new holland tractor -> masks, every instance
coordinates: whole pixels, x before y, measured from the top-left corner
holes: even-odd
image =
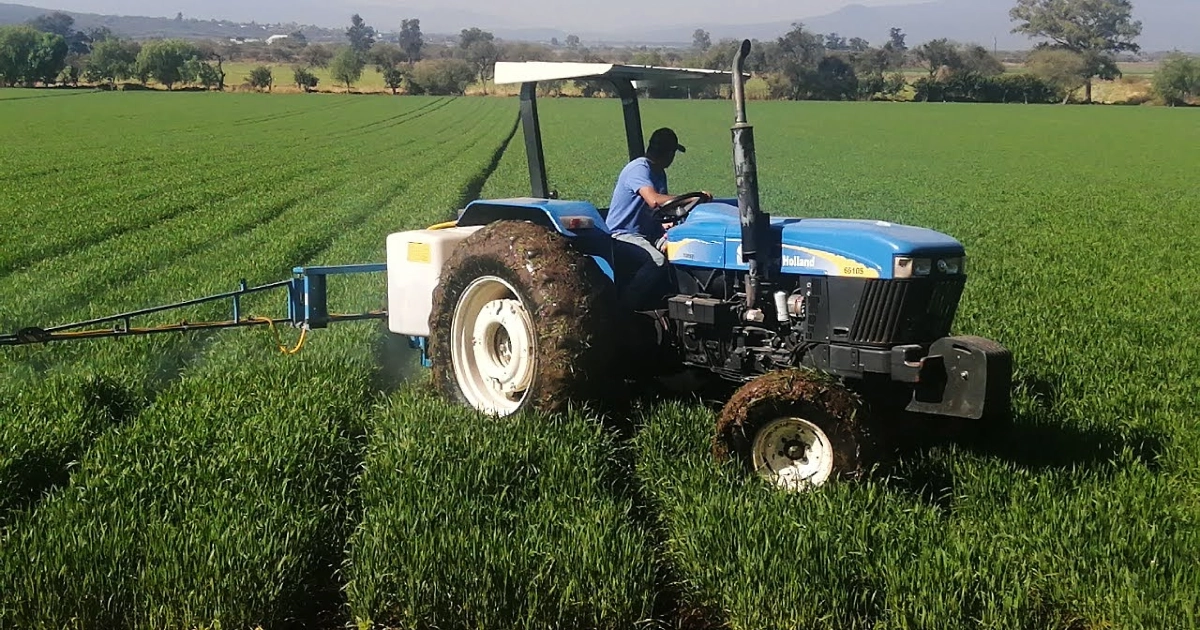
[[[881,221],[773,217],[760,209],[754,136],[746,117],[744,63],[751,45],[745,40],[736,54],[732,72],[606,64],[546,62],[496,63],[496,83],[520,84],[520,113],[531,186],[530,197],[472,201],[451,222],[386,236],[386,263],[295,269],[293,279],[186,302],[51,328],[28,328],[0,337],[0,346],[207,328],[289,323],[309,331],[343,320],[379,319],[418,350],[436,388],[449,398],[498,418],[527,410],[555,413],[571,402],[601,401],[619,395],[626,383],[699,372],[738,388],[723,406],[712,439],[716,458],[736,458],[749,470],[783,490],[800,491],[864,472],[881,453],[880,435],[897,416],[940,417],[967,427],[999,426],[1008,415],[1012,355],[998,343],[978,337],[949,335],[966,279],[965,248],[954,238],[931,230]],[[654,212],[666,225],[667,286],[654,309],[631,313],[618,310],[619,296],[635,271],[614,256],[614,240],[602,209],[587,201],[561,199],[548,186],[537,105],[538,83],[571,79],[608,82],[621,100],[629,159],[645,155],[638,89],[731,82],[735,114],[731,140],[737,198],[712,198],[700,192],[681,194]],[[387,309],[348,315],[331,314],[326,299],[327,277],[347,273],[387,273]],[[132,319],[213,300],[233,300],[233,320],[135,328]],[[287,317],[246,319],[240,311],[241,296],[277,288],[287,290]]]
[[[1007,415],[1011,373],[1011,353],[990,339],[949,335],[966,279],[964,247],[956,239],[931,230],[879,221],[771,217],[760,209],[753,130],[746,120],[743,63],[751,48],[747,40],[738,50],[732,72],[595,64],[536,62],[496,64],[496,83],[521,83],[520,107],[531,185],[529,198],[480,200],[468,205],[451,228],[392,234],[388,241],[390,329],[419,339],[438,388],[454,399],[501,417],[527,408],[554,410],[569,400],[603,399],[617,391],[619,378],[663,376],[698,369],[743,386],[726,402],[715,431],[714,452],[719,459],[732,455],[781,488],[796,490],[822,484],[832,476],[859,475],[878,454],[881,424],[901,413],[947,416],[969,424],[995,423]],[[731,137],[738,197],[716,200],[701,192],[685,193],[657,209],[656,219],[668,224],[666,250],[670,288],[654,311],[618,313],[616,297],[636,269],[622,269],[602,210],[587,201],[561,200],[548,188],[536,98],[538,82],[566,79],[608,81],[621,99],[630,160],[645,154],[637,93],[639,87],[732,80],[736,115]]]

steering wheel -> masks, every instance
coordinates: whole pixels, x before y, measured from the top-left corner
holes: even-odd
[[[697,191],[683,194],[660,206],[655,213],[655,218],[663,223],[672,223],[677,222],[684,218],[700,203],[705,203],[712,200],[712,196],[704,192]]]

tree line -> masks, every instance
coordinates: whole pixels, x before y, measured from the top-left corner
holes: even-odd
[[[894,96],[906,88],[907,79],[900,69],[918,66],[928,73],[911,84],[915,101],[1018,102],[1066,102],[1075,91],[1084,89],[1084,102],[1091,103],[1094,79],[1112,80],[1122,76],[1116,61],[1117,54],[1140,52],[1136,40],[1141,32],[1141,23],[1132,19],[1133,6],[1130,0],[1018,0],[1010,12],[1014,32],[1041,40],[1024,60],[1027,72],[1011,73],[995,54],[976,44],[961,44],[942,37],[909,49],[903,31],[893,27],[885,44],[875,47],[861,38],[846,39],[834,33],[824,35],[808,31],[800,24],[774,42],[759,43],[747,66],[751,70],[766,77],[772,98],[836,100],[863,99]],[[1152,83],[1156,94],[1167,104],[1179,104],[1200,96],[1200,60],[1179,53],[1166,57]],[[693,47],[701,51],[714,50],[701,62],[708,68],[726,68],[735,43],[727,40],[712,48],[709,33],[699,29],[693,35]]]
[[[169,88],[183,84],[196,84],[208,88],[225,89],[225,75],[222,56],[211,43],[177,40],[159,40],[142,43],[118,38],[105,28],[85,32],[73,30],[74,20],[68,15],[56,12],[36,19],[27,25],[0,27],[0,84],[7,87],[63,84],[76,85],[82,80],[92,83],[113,85],[118,81],[134,79],[144,84],[154,80]]]
[[[0,80],[4,85],[75,84],[81,80],[114,85],[119,81],[158,82],[170,89],[180,84],[225,89],[224,61],[251,59],[259,63],[245,80],[252,87],[270,89],[277,80],[267,63],[292,65],[292,83],[308,92],[319,87],[315,68],[327,69],[334,83],[350,90],[372,65],[393,94],[463,94],[473,82],[485,85],[496,61],[560,60],[684,66],[729,69],[737,43],[730,39],[714,43],[708,31],[696,29],[691,47],[589,49],[574,35],[548,45],[500,41],[489,30],[466,28],[452,41],[429,43],[423,35],[419,19],[405,19],[396,33],[381,34],[355,13],[345,31],[345,45],[310,44],[299,31],[271,44],[162,40],[143,43],[120,39],[105,31],[77,32],[69,15],[54,12],[23,26],[0,28]],[[1085,102],[1091,102],[1093,80],[1120,77],[1115,55],[1137,51],[1141,24],[1133,20],[1131,0],[1017,0],[1010,13],[1016,31],[1041,40],[1024,60],[1026,72],[1011,72],[997,55],[981,46],[937,39],[909,48],[904,31],[893,27],[879,46],[861,38],[811,32],[800,23],[774,41],[757,41],[746,68],[764,79],[769,98],[799,100],[844,100],[895,99],[908,90],[916,101],[940,101],[1044,103],[1065,101],[1082,88]],[[1167,104],[1183,104],[1200,95],[1200,61],[1178,53],[1165,59],[1153,82],[1155,93]],[[718,88],[701,90],[655,89],[650,97],[714,97]],[[603,92],[604,85],[579,84],[585,96]],[[910,82],[904,70],[921,67],[923,76]],[[562,83],[549,83],[544,91],[561,91]]]
[[[134,81],[145,85],[154,80],[168,89],[190,85],[220,90],[226,89],[225,62],[240,58],[240,45],[232,42],[201,42],[173,39],[139,42],[118,37],[106,30],[75,31],[73,17],[57,11],[23,25],[0,27],[0,85],[33,87],[37,85],[78,85],[79,81],[114,86],[119,82]],[[335,48],[319,44],[309,45],[301,32],[292,33],[283,42],[269,47],[273,61],[286,60],[294,64],[292,80],[300,89],[313,90],[319,85],[312,68],[328,68],[334,82],[349,89],[360,80],[366,67],[373,65],[395,94],[402,88],[409,94],[463,94],[470,83],[488,79],[491,66],[501,58],[501,46],[492,33],[476,28],[464,29],[455,47],[438,46],[430,59],[423,58],[427,47],[417,18],[404,20],[398,35],[389,40],[382,37],[356,13],[345,33],[349,44]],[[252,69],[245,81],[252,87],[270,89],[277,82],[273,70],[264,64]]]

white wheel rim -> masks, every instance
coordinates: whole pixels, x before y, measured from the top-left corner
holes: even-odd
[[[774,420],[757,433],[753,442],[752,453],[755,472],[765,480],[787,491],[798,492],[823,485],[832,474],[834,452],[828,436],[816,424],[801,418],[788,417]]]
[[[517,411],[526,397],[534,377],[536,352],[532,319],[511,284],[496,276],[485,276],[476,279],[467,286],[457,304],[451,326],[451,358],[458,386],[471,406],[483,412],[497,416],[506,416]]]

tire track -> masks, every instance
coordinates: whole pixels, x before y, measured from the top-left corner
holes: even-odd
[[[73,96],[80,96],[93,95],[100,92],[93,90],[77,90],[73,89],[69,91],[59,88],[56,93],[47,93],[35,95],[7,96],[0,98],[0,105],[8,103],[18,103],[26,101],[48,98],[57,98]],[[47,88],[21,88],[31,90],[47,90]]]
[[[394,127],[401,123],[417,119],[444,107],[450,103],[450,99],[446,99],[442,98],[426,104],[414,110],[406,111],[391,117],[357,126],[344,129],[343,132],[348,136],[364,135],[356,133],[357,132],[376,127]]]
[[[259,116],[245,118],[235,119],[230,123],[231,127],[251,126],[263,123],[271,123],[292,118],[292,117],[309,115],[314,114],[323,114],[335,110],[348,108],[353,104],[351,100],[327,103],[320,107],[300,108],[284,114]]]
[[[463,189],[458,206],[463,207],[470,202],[478,199],[487,183],[498,169],[520,126],[520,117],[518,114],[514,119],[513,124],[503,141],[492,154],[485,168],[469,180]]]

